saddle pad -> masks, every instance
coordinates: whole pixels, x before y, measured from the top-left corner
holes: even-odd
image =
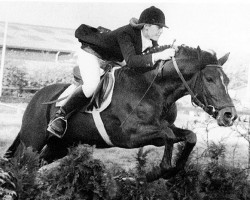
[[[109,93],[108,96],[105,97],[104,102],[103,101],[99,108],[93,107],[92,110],[85,111],[88,113],[92,113],[94,111],[102,112],[104,110],[108,107],[111,102],[112,97],[113,93],[113,91],[115,83],[115,79],[114,74],[115,70],[119,69],[121,67],[113,67],[111,71],[112,77],[114,81],[113,82]],[[74,84],[72,84],[60,95],[58,99],[64,98],[68,96],[69,95],[74,92],[74,91],[78,85]],[[61,106],[65,103],[66,99],[63,100],[56,103],[56,107],[60,107]]]

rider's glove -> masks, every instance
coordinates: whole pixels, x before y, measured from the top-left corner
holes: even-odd
[[[169,48],[161,52],[155,53],[153,55],[154,62],[157,62],[159,60],[168,60],[175,56],[175,51],[177,51],[173,48]]]

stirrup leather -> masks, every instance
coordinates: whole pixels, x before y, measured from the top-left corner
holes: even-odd
[[[62,138],[65,134],[67,130],[68,125],[67,120],[63,117],[58,117],[54,119],[49,123],[47,130],[56,136],[60,138]],[[66,123],[65,124],[64,132],[60,135],[53,129],[52,129],[51,125],[57,120],[61,120]]]

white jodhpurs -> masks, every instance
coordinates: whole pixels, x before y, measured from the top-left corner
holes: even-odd
[[[101,64],[101,60],[96,56],[81,49],[81,50],[77,52],[77,58],[81,76],[83,81],[82,90],[86,97],[91,97],[95,91],[98,85],[100,80],[100,76],[102,75],[103,69],[100,68]]]

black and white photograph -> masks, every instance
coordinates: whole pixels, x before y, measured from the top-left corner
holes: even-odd
[[[242,0],[133,0],[87,0],[0,0],[0,180],[0,199],[7,200],[158,200],[250,200],[250,11],[250,2]]]

